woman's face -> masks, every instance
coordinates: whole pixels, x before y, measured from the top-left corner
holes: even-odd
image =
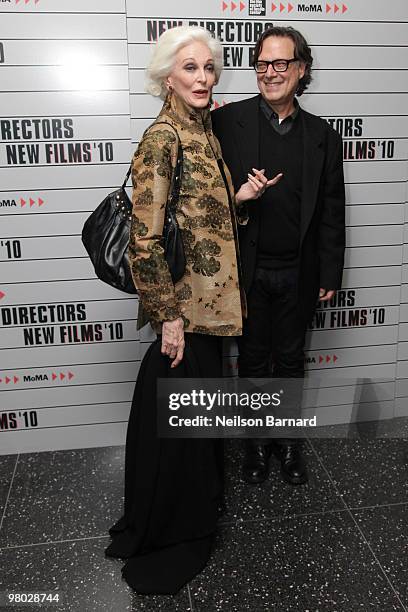
[[[214,62],[211,52],[207,45],[201,42],[196,41],[180,49],[176,55],[175,59],[175,63],[172,71],[166,80],[166,86],[174,91],[186,104],[195,109],[203,109],[208,105],[216,79],[215,75]]]

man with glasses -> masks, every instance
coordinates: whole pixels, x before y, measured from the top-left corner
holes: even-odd
[[[304,374],[304,348],[306,328],[313,314],[317,301],[329,301],[341,285],[345,240],[344,218],[345,202],[341,138],[324,120],[303,110],[295,98],[303,93],[311,81],[312,54],[309,46],[301,33],[289,27],[272,27],[262,34],[254,49],[254,66],[260,95],[222,107],[212,112],[213,129],[221,144],[224,159],[232,175],[236,190],[249,178],[258,186],[259,199],[248,202],[249,222],[244,226],[239,226],[243,281],[248,301],[248,315],[239,344],[238,372],[241,377],[263,377],[302,378]],[[301,452],[301,444],[295,439],[247,439],[242,477],[251,484],[262,482],[268,475],[270,453],[274,452],[280,460],[282,478],[293,485],[307,482],[307,471]],[[269,187],[267,180],[282,172],[282,178],[275,186]]]

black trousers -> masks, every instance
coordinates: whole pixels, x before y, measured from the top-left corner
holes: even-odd
[[[244,323],[243,334],[238,341],[239,350],[238,367],[238,373],[240,377],[253,378],[261,377],[294,378],[300,378],[304,376],[304,351],[306,324],[299,309],[298,292],[298,270],[294,268],[271,270],[257,267],[252,287],[248,295],[248,317]],[[295,443],[296,440],[279,438],[275,441],[282,444]],[[253,441],[256,443],[268,441],[264,439]]]

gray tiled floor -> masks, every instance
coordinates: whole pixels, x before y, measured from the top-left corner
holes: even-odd
[[[388,439],[373,439],[371,426],[356,429],[357,439],[349,440],[334,439],[314,440],[305,448],[310,474],[310,484],[300,487],[291,487],[280,480],[277,461],[271,458],[271,476],[260,486],[250,487],[239,479],[241,447],[239,441],[227,442],[226,479],[227,510],[222,519],[212,558],[203,572],[175,597],[142,597],[132,592],[121,577],[122,562],[104,557],[104,549],[109,541],[106,529],[120,516],[122,508],[124,448],[118,447],[0,456],[0,589],[61,589],[64,599],[63,605],[56,609],[79,612],[120,611],[262,612],[352,612],[408,610],[407,529],[408,502],[406,442],[385,431]]]
[[[362,536],[356,532],[355,523],[346,512],[340,512],[288,519],[237,524],[223,530],[211,564],[190,584],[196,610],[239,612],[246,610],[289,612],[311,610],[327,611],[340,610],[403,610]]]
[[[403,503],[392,506],[383,506],[371,509],[353,511],[354,516],[364,535],[402,600],[406,603],[408,602],[408,565],[407,561],[408,547],[408,504]]]
[[[0,535],[0,546],[5,546],[64,540],[73,538],[90,537],[106,533],[106,526],[114,522],[122,504],[124,451],[124,447],[108,447],[66,451],[46,452],[20,455],[15,474]]]
[[[347,505],[351,507],[361,507],[394,503],[408,501],[408,441],[404,439],[374,439],[370,438],[356,440],[344,439],[314,440],[312,444],[317,454],[321,459],[331,479]]]
[[[118,612],[132,610],[154,612],[186,611],[190,609],[188,589],[184,589],[175,597],[167,596],[147,597],[139,596],[132,591],[122,579],[120,570],[122,562],[105,558],[103,551],[110,538],[100,537],[72,542],[65,542],[35,546],[19,547],[0,550],[0,560],[1,575],[7,575],[7,589],[52,591],[61,590],[63,599],[62,606],[48,609],[81,612]],[[13,612],[16,608],[9,608]],[[25,608],[26,611],[33,608]]]

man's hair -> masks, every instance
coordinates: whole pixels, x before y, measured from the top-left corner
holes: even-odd
[[[305,64],[305,74],[299,81],[298,87],[295,93],[299,97],[306,90],[312,79],[312,67],[313,59],[310,48],[302,33],[291,27],[287,27],[273,26],[262,33],[257,42],[254,50],[253,65],[257,62],[262,49],[263,44],[266,39],[272,36],[277,37],[283,37],[290,38],[294,44],[294,56]],[[278,59],[285,59],[283,58],[275,58]]]
[[[201,42],[208,46],[214,62],[214,69],[217,83],[221,74],[223,67],[223,52],[221,44],[218,39],[212,37],[209,31],[203,28],[194,26],[178,26],[162,33],[153,49],[153,53],[146,71],[145,86],[145,90],[152,95],[165,99],[168,92],[165,86],[164,80],[171,72],[174,65],[177,52],[183,47],[195,42]]]

